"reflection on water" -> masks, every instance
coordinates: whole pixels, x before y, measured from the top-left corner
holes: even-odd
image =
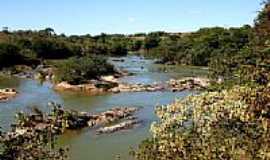
[[[144,123],[140,126],[131,130],[116,133],[108,135],[96,135],[92,129],[85,129],[81,131],[70,132],[60,137],[60,144],[70,146],[70,152],[71,160],[87,160],[91,159],[98,160],[106,160],[113,159],[117,155],[121,155],[122,159],[127,159],[130,147],[134,147],[149,135],[149,127],[152,121],[156,120],[154,109],[156,105],[161,105],[170,103],[177,98],[182,98],[192,93],[189,92],[174,93],[170,92],[158,92],[150,93],[146,92],[111,94],[107,94],[96,96],[89,96],[81,94],[63,93],[58,93],[53,90],[51,84],[49,83],[40,84],[39,82],[32,80],[21,80],[13,78],[4,79],[0,77],[0,87],[12,87],[17,89],[21,93],[11,101],[0,103],[0,124],[6,129],[14,119],[15,113],[21,110],[27,110],[29,106],[39,106],[42,110],[47,111],[48,109],[46,106],[49,101],[54,101],[64,105],[65,107],[82,111],[95,112],[103,111],[118,106],[123,106],[144,107],[139,111],[138,116]],[[185,76],[204,75],[206,71],[198,68],[182,67],[165,67],[162,65],[154,65],[152,60],[146,60],[139,57],[132,56],[123,58],[124,62],[112,62],[120,68],[137,74],[133,76],[123,78],[122,81],[129,83],[144,83],[163,82],[168,80],[171,78],[179,78]]]

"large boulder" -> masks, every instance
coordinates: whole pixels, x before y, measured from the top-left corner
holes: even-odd
[[[107,127],[104,127],[97,130],[97,132],[98,134],[111,133],[123,130],[129,129],[134,127],[135,125],[140,123],[140,121],[135,119],[136,120],[129,120],[119,123],[118,124]]]
[[[95,93],[101,93],[105,91],[103,88],[99,88],[95,86],[97,85],[93,83],[82,84],[78,85],[72,85],[66,82],[62,82],[60,83],[55,85],[54,88],[55,90],[60,91],[73,91],[78,92]]]
[[[207,88],[210,84],[210,80],[206,78],[196,77],[189,77],[181,79],[178,80],[172,79],[169,81],[168,82],[169,87],[173,92],[186,90],[190,90],[194,89],[196,90],[203,89]]]
[[[108,82],[117,83],[118,81],[118,79],[117,79],[112,75],[108,76],[101,76],[101,78],[100,79],[106,82]]]

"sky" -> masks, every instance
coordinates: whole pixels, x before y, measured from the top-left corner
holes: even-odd
[[[0,0],[0,27],[7,27],[11,30],[28,29],[37,30],[49,27],[53,28],[58,33],[64,33],[68,35],[76,34],[80,35],[85,34],[89,34],[94,35],[102,33],[114,33],[129,34],[133,33],[157,31],[178,32],[185,32],[194,31],[202,27],[211,27],[215,26],[232,27],[237,27],[246,24],[253,24],[253,21],[261,7],[261,0]]]

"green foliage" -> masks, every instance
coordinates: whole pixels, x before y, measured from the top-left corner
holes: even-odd
[[[215,78],[219,76],[225,77],[229,79],[233,77],[237,77],[239,83],[256,83],[264,85],[268,83],[270,79],[270,52],[269,48],[270,48],[269,44],[270,36],[270,16],[269,18],[270,12],[270,2],[266,0],[264,8],[259,14],[255,21],[255,27],[250,29],[246,30],[246,33],[250,32],[249,35],[249,43],[246,45],[239,45],[244,46],[238,49],[240,50],[230,51],[226,51],[226,54],[216,57],[214,57],[210,63],[210,75]],[[241,35],[236,42],[236,44],[242,44],[239,42],[243,40]],[[244,28],[249,28],[248,26]]]
[[[37,55],[38,58],[47,59],[61,59],[70,57],[76,54],[77,53],[73,53],[71,49],[68,47],[67,47],[65,43],[61,42],[44,39],[36,39],[38,40],[34,40],[32,46],[33,44],[33,50]]]
[[[15,64],[21,63],[23,61],[23,57],[20,55],[19,51],[20,51],[18,47],[14,45],[10,44],[2,43],[0,43],[0,69],[4,67],[8,67]]]
[[[110,35],[102,34],[102,35],[94,37],[81,38],[81,41],[84,43],[82,47],[84,51],[85,54],[90,55],[94,55],[92,54],[99,55],[106,55],[119,56],[123,56],[127,54],[128,52],[127,47],[128,39],[125,38],[121,35]]]
[[[269,144],[270,138],[269,122],[270,118],[269,114],[270,110],[268,105],[270,101],[269,93],[270,87],[259,87],[255,88],[245,87],[235,87],[232,89],[219,92],[210,92],[204,93],[198,96],[192,96],[168,106],[164,106],[157,108],[156,112],[161,121],[152,124],[151,130],[154,137],[143,142],[140,146],[138,151],[134,153],[136,158],[140,160],[191,159],[269,159],[270,148]]]
[[[128,49],[131,51],[138,51],[142,48],[143,44],[143,41],[139,40],[131,40],[129,44],[128,45]]]
[[[222,57],[229,53],[231,54],[235,54],[243,48],[247,46],[250,41],[251,26],[245,26],[240,28],[233,28],[227,29],[219,27],[211,28],[203,28],[196,32],[181,35],[181,36],[174,35],[165,37],[163,37],[158,45],[154,45],[154,47],[149,47],[153,50],[149,52],[155,57],[160,58],[165,62],[172,61],[182,64],[202,66],[207,66],[213,57]]]
[[[66,152],[64,149],[56,149],[53,147],[55,142],[55,136],[48,130],[38,131],[40,130],[32,130],[30,133],[30,130],[27,134],[21,135],[10,135],[3,133],[0,136],[0,142],[1,146],[0,157],[1,160],[27,160],[34,159],[38,160],[43,159],[53,159],[62,160],[67,159]]]
[[[270,159],[270,97],[269,95],[270,91],[270,53],[269,38],[270,32],[269,28],[270,24],[270,1],[268,0],[255,22],[255,27],[245,26],[236,30],[232,28],[228,30],[220,28],[210,29],[203,29],[198,32],[183,37],[188,38],[186,42],[182,41],[180,46],[184,47],[185,54],[182,56],[189,55],[188,59],[193,64],[208,64],[210,68],[210,73],[213,78],[224,77],[225,81],[222,85],[216,84],[208,88],[213,92],[206,92],[196,96],[191,96],[175,103],[167,106],[158,107],[156,112],[161,121],[153,123],[151,129],[152,133],[152,137],[142,142],[137,151],[132,152],[136,159],[141,160],[165,160],[170,159],[181,160],[198,159],[202,160],[215,159],[243,159],[247,160],[260,159]]]
[[[147,50],[157,47],[159,45],[160,39],[159,34],[150,34],[148,35],[147,35],[144,41],[144,48]]]
[[[254,28],[256,36],[255,34],[255,37],[256,45],[258,45],[258,47],[264,46],[265,47],[269,41],[270,39],[270,5],[270,1],[268,0],[264,2],[264,7],[263,9],[259,14],[255,20],[255,28]],[[269,44],[268,45],[269,47]]]
[[[127,48],[125,44],[126,43],[115,41],[117,42],[112,42],[112,44],[109,49],[109,54],[113,55],[122,56],[126,55],[127,53]]]
[[[34,60],[59,59],[66,59],[70,57],[76,56],[80,57],[81,56],[106,55],[121,56],[128,54],[128,47],[129,39],[123,35],[110,35],[102,34],[98,36],[92,37],[91,35],[75,36],[76,35],[69,36],[61,35],[57,35],[52,28],[48,28],[39,31],[25,30],[26,31],[20,30],[12,32],[0,32],[0,42],[6,44],[11,44],[17,49],[17,53],[21,54],[23,57]],[[7,65],[10,66],[15,65],[12,61],[6,61]],[[1,53],[5,52],[7,54],[11,54],[6,51],[1,51]],[[139,48],[137,42],[135,47]],[[6,57],[1,58],[5,59]],[[12,54],[16,54],[15,52]]]
[[[3,160],[42,160],[40,159],[49,160],[54,159],[61,160],[68,159],[66,154],[67,150],[63,148],[56,148],[55,146],[56,144],[57,134],[53,125],[49,125],[43,124],[43,126],[37,127],[33,125],[35,117],[41,117],[42,120],[45,116],[45,114],[37,108],[33,107],[33,114],[29,115],[21,112],[17,114],[16,119],[16,124],[11,125],[12,130],[9,132],[0,132],[0,159]]]
[[[114,67],[111,65],[107,63],[106,59],[99,57],[83,57],[79,58],[71,58],[59,64],[58,63],[56,75],[58,81],[66,81],[70,83],[71,84],[79,84],[87,82],[87,80],[96,79],[103,75],[110,74],[114,73]]]

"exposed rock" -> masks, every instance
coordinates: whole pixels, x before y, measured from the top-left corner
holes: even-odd
[[[78,85],[72,85],[66,82],[62,82],[60,83],[55,85],[54,88],[55,90],[60,91],[73,91],[78,92],[95,93],[101,93],[105,92],[105,89],[103,88],[98,88],[95,83],[82,84]]]
[[[117,81],[119,80],[112,75],[108,76],[102,76],[101,79],[103,81],[115,83],[119,82]]]
[[[79,112],[71,110],[65,110],[60,106],[52,103],[52,112],[48,115],[37,109],[33,109],[33,113],[29,114],[19,113],[17,115],[18,119],[17,123],[13,125],[14,130],[13,130],[12,134],[17,136],[26,134],[33,130],[37,130],[42,131],[48,129],[52,130],[53,133],[57,134],[61,134],[67,130],[75,130],[82,129],[88,127],[101,127],[109,124],[127,120],[136,120],[132,118],[136,111],[138,111],[138,108],[132,107],[120,107],[114,108],[104,112],[93,114],[86,112]]]
[[[186,77],[188,78],[178,79],[180,80],[171,79],[171,80],[167,82],[171,91],[175,92],[179,91],[188,90],[196,89],[194,90],[206,89],[210,84],[210,80],[206,78],[194,77]]]
[[[122,130],[124,130],[129,129],[134,127],[135,125],[140,123],[140,121],[135,119],[136,120],[128,120],[112,126],[106,127],[101,128],[97,130],[97,134],[112,133]]]
[[[89,127],[91,127],[103,125],[114,122],[127,118],[133,115],[138,109],[139,108],[133,108],[127,107],[125,108],[115,108],[99,114],[90,116],[90,120],[88,122]]]
[[[34,77],[33,73],[31,72],[23,71],[25,72],[21,72],[16,74],[11,74],[14,76],[20,78],[26,79],[30,79]]]
[[[9,100],[11,98],[15,97],[18,93],[15,89],[9,88],[5,88],[7,89],[0,89],[0,102],[3,101]]]
[[[125,92],[150,92],[161,91],[165,89],[166,88],[159,84],[146,85],[144,84],[119,84],[118,86],[109,90],[110,91],[114,93]]]
[[[97,80],[89,81],[90,82],[86,84],[74,85],[69,84],[66,82],[62,82],[56,85],[55,84],[55,89],[59,91],[76,91],[95,94],[102,93],[106,93],[135,92],[147,92],[168,91],[177,92],[185,90],[190,90],[194,89],[196,90],[203,89],[207,88],[210,84],[210,80],[205,78],[195,77],[190,77],[177,80],[173,79],[172,79],[165,84],[154,83],[152,84],[142,84],[140,83],[136,84],[132,84],[120,83],[115,76],[104,76],[100,78],[102,79],[101,80]]]

